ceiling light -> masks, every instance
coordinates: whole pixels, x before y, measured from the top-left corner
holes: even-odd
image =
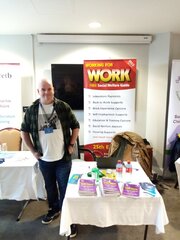
[[[102,25],[98,22],[91,22],[90,24],[89,22],[89,27],[95,29],[102,27],[100,26]]]

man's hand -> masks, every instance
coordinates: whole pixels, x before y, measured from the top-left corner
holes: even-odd
[[[34,156],[37,160],[40,159],[41,155],[39,152],[35,151],[36,152],[32,152]]]
[[[71,155],[74,151],[74,146],[69,145],[68,148],[69,155],[70,153]]]

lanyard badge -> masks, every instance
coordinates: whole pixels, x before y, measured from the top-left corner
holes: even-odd
[[[53,133],[53,127],[45,127],[44,130],[45,134]]]
[[[45,134],[48,134],[53,133],[53,127],[51,123],[51,121],[54,119],[50,119],[53,117],[54,110],[54,106],[52,112],[49,118],[48,118],[46,113],[41,103],[40,104],[40,105],[47,121],[46,124],[43,129]]]

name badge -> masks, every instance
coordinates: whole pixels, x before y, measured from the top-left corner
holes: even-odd
[[[48,127],[44,128],[44,130],[45,134],[53,133],[53,127]]]

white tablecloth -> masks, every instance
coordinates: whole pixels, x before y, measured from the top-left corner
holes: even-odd
[[[180,187],[180,158],[176,160],[175,163],[176,170],[178,179],[178,184]],[[180,191],[180,188],[179,189]]]
[[[146,194],[141,191],[140,197],[135,199],[136,198],[128,198],[121,195],[120,197],[102,197],[98,187],[98,192],[97,196],[79,196],[78,191],[78,184],[70,184],[69,182],[67,189],[65,198],[63,204],[60,223],[60,235],[64,235],[68,236],[70,233],[70,225],[74,223],[86,225],[86,224],[95,225],[101,227],[106,227],[114,225],[156,225],[156,233],[165,233],[164,225],[168,224],[168,219],[165,207],[164,202],[161,196],[157,191],[156,197],[152,197]],[[139,164],[134,162],[133,165],[133,173],[128,175],[127,173],[123,173],[122,179],[120,183],[121,188],[124,182],[134,182],[134,183],[150,181],[149,179]],[[71,172],[70,177],[75,173],[86,173],[92,169],[92,167],[96,166],[96,162],[88,162],[81,161],[77,162],[73,162],[72,168]]]
[[[0,199],[23,200],[35,199],[42,198],[42,199],[46,198],[46,193],[45,191],[43,178],[40,171],[38,167],[38,161],[34,157],[31,152],[27,151],[21,151],[13,152],[7,151],[9,152],[0,152],[0,158],[4,158],[6,160],[0,164]]]

